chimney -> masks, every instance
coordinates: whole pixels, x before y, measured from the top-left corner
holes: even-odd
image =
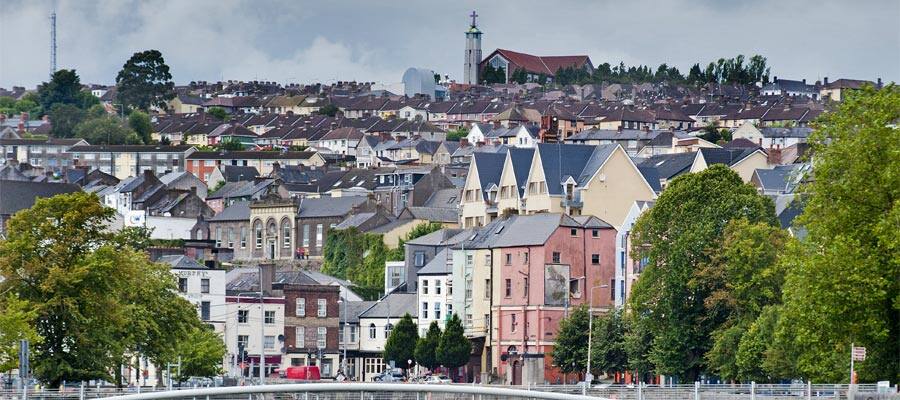
[[[880,78],[877,78],[877,85],[876,87],[880,88],[882,85],[882,78],[878,77]]]
[[[260,288],[264,295],[272,292],[272,285],[274,280],[275,274],[275,265],[270,263],[259,264],[260,282],[261,288]]]
[[[762,138],[759,138],[758,140],[758,144],[761,148],[762,146]]]
[[[0,125],[1,125],[5,122],[6,118],[7,118],[5,114],[1,113],[0,114]]]
[[[465,147],[469,146],[469,143],[467,138],[463,137],[464,138],[460,138],[459,143],[460,143],[460,147]]]
[[[806,79],[804,79],[806,78],[802,79],[802,83],[805,84],[806,84]]]
[[[18,122],[17,128],[19,133],[21,133],[25,132],[25,122],[24,120],[20,118]]]
[[[644,132],[649,132],[650,130],[650,129],[649,125],[645,125],[643,128]]]
[[[623,130],[623,125],[621,124],[617,127],[617,131],[620,132]]]
[[[778,78],[779,77],[775,76],[773,78],[773,83],[777,83],[778,82]]]
[[[823,82],[824,85],[828,85],[829,81],[828,82],[828,77],[824,77]]]
[[[148,169],[144,169],[146,170],[143,170],[143,175],[145,179],[146,180],[150,181],[154,180],[155,176],[152,170]]]
[[[768,152],[768,163],[771,165],[780,165],[782,160],[782,150],[779,148],[770,148]]]

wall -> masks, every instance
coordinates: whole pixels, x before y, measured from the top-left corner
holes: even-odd
[[[655,198],[655,194],[630,159],[621,148],[617,148],[603,166],[588,183],[581,193],[581,198],[583,202],[582,215],[593,215],[615,226],[621,226],[632,204],[637,200],[651,200]],[[605,177],[605,181],[600,179]]]

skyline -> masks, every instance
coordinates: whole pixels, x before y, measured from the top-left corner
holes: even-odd
[[[306,4],[282,1],[176,2],[99,1],[95,2],[0,0],[0,37],[26,40],[0,40],[0,87],[23,86],[30,88],[49,78],[49,13],[57,11],[58,68],[76,68],[84,83],[112,84],[123,63],[136,51],[159,49],[169,64],[176,83],[185,84],[193,80],[259,80],[302,83],[349,80],[397,83],[406,67],[424,67],[462,82],[464,35],[472,9],[477,10],[479,27],[484,33],[482,49],[485,56],[498,47],[539,55],[587,54],[596,66],[605,62],[657,66],[664,62],[686,73],[693,63],[705,64],[722,57],[759,54],[767,57],[774,77],[813,81],[826,77],[892,81],[900,81],[900,2],[877,1],[852,4],[766,1],[749,6],[737,3],[712,1],[620,4],[570,1],[553,9],[548,24],[540,19],[548,14],[536,11],[537,2],[482,4],[471,1],[408,6],[389,2],[317,4],[307,9]],[[614,16],[639,16],[638,20]]]

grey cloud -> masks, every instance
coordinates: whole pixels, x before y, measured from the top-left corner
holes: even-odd
[[[133,52],[149,48],[161,49],[179,84],[192,80],[251,79],[300,82],[357,79],[396,82],[408,66],[423,66],[460,79],[467,14],[476,8],[484,35],[484,54],[500,47],[538,54],[589,54],[594,62],[659,64],[665,62],[686,71],[694,62],[705,62],[742,53],[767,55],[774,75],[815,80],[823,76],[900,81],[900,3],[895,0],[849,2],[793,1],[643,1],[621,2],[564,0],[550,3],[536,0],[477,2],[472,1],[412,2],[370,1],[301,2],[293,1],[122,1],[118,0],[58,1],[59,67],[78,69],[84,82],[111,83],[122,64]],[[0,0],[0,86],[34,85],[48,77],[48,16],[54,1]]]

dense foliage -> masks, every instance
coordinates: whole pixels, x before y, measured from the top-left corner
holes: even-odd
[[[147,50],[135,53],[126,62],[115,78],[118,89],[117,100],[127,107],[147,110],[151,107],[157,107],[164,110],[167,102],[175,97],[174,86],[169,68],[159,50]]]
[[[132,231],[125,235],[112,234],[106,229],[115,211],[104,207],[95,194],[79,192],[38,200],[32,208],[19,212],[9,220],[6,239],[0,242],[0,291],[26,302],[35,313],[32,325],[40,340],[35,342],[33,367],[35,376],[54,387],[64,380],[71,381],[98,379],[119,382],[119,367],[132,361],[130,354],[142,354],[158,366],[176,359],[178,347],[200,323],[196,310],[190,303],[177,295],[175,279],[167,266],[150,262],[145,254],[134,249],[146,240],[133,241]],[[5,300],[2,307],[16,307]]]
[[[432,321],[424,337],[420,337],[415,347],[415,358],[418,364],[433,371],[440,365],[437,355],[437,349],[440,343],[442,333],[437,321]]]
[[[387,362],[394,361],[395,365],[400,368],[406,369],[411,365],[407,362],[412,360],[414,366],[416,361],[415,352],[415,345],[419,340],[417,325],[412,321],[411,317],[407,312],[393,328],[385,344],[383,358]]]
[[[441,335],[441,339],[436,352],[438,362],[444,367],[449,368],[456,368],[465,365],[469,360],[471,352],[471,344],[465,336],[462,323],[458,316],[454,313],[447,322],[444,333]]]
[[[563,373],[569,373],[582,371],[586,368],[587,358],[588,327],[589,323],[588,318],[588,311],[586,306],[583,305],[572,309],[568,317],[560,321],[556,344],[552,353],[553,362]]]
[[[9,371],[18,367],[19,340],[29,340],[32,345],[39,343],[41,339],[33,326],[38,314],[28,301],[20,299],[13,295],[9,295],[0,302],[0,371]]]

